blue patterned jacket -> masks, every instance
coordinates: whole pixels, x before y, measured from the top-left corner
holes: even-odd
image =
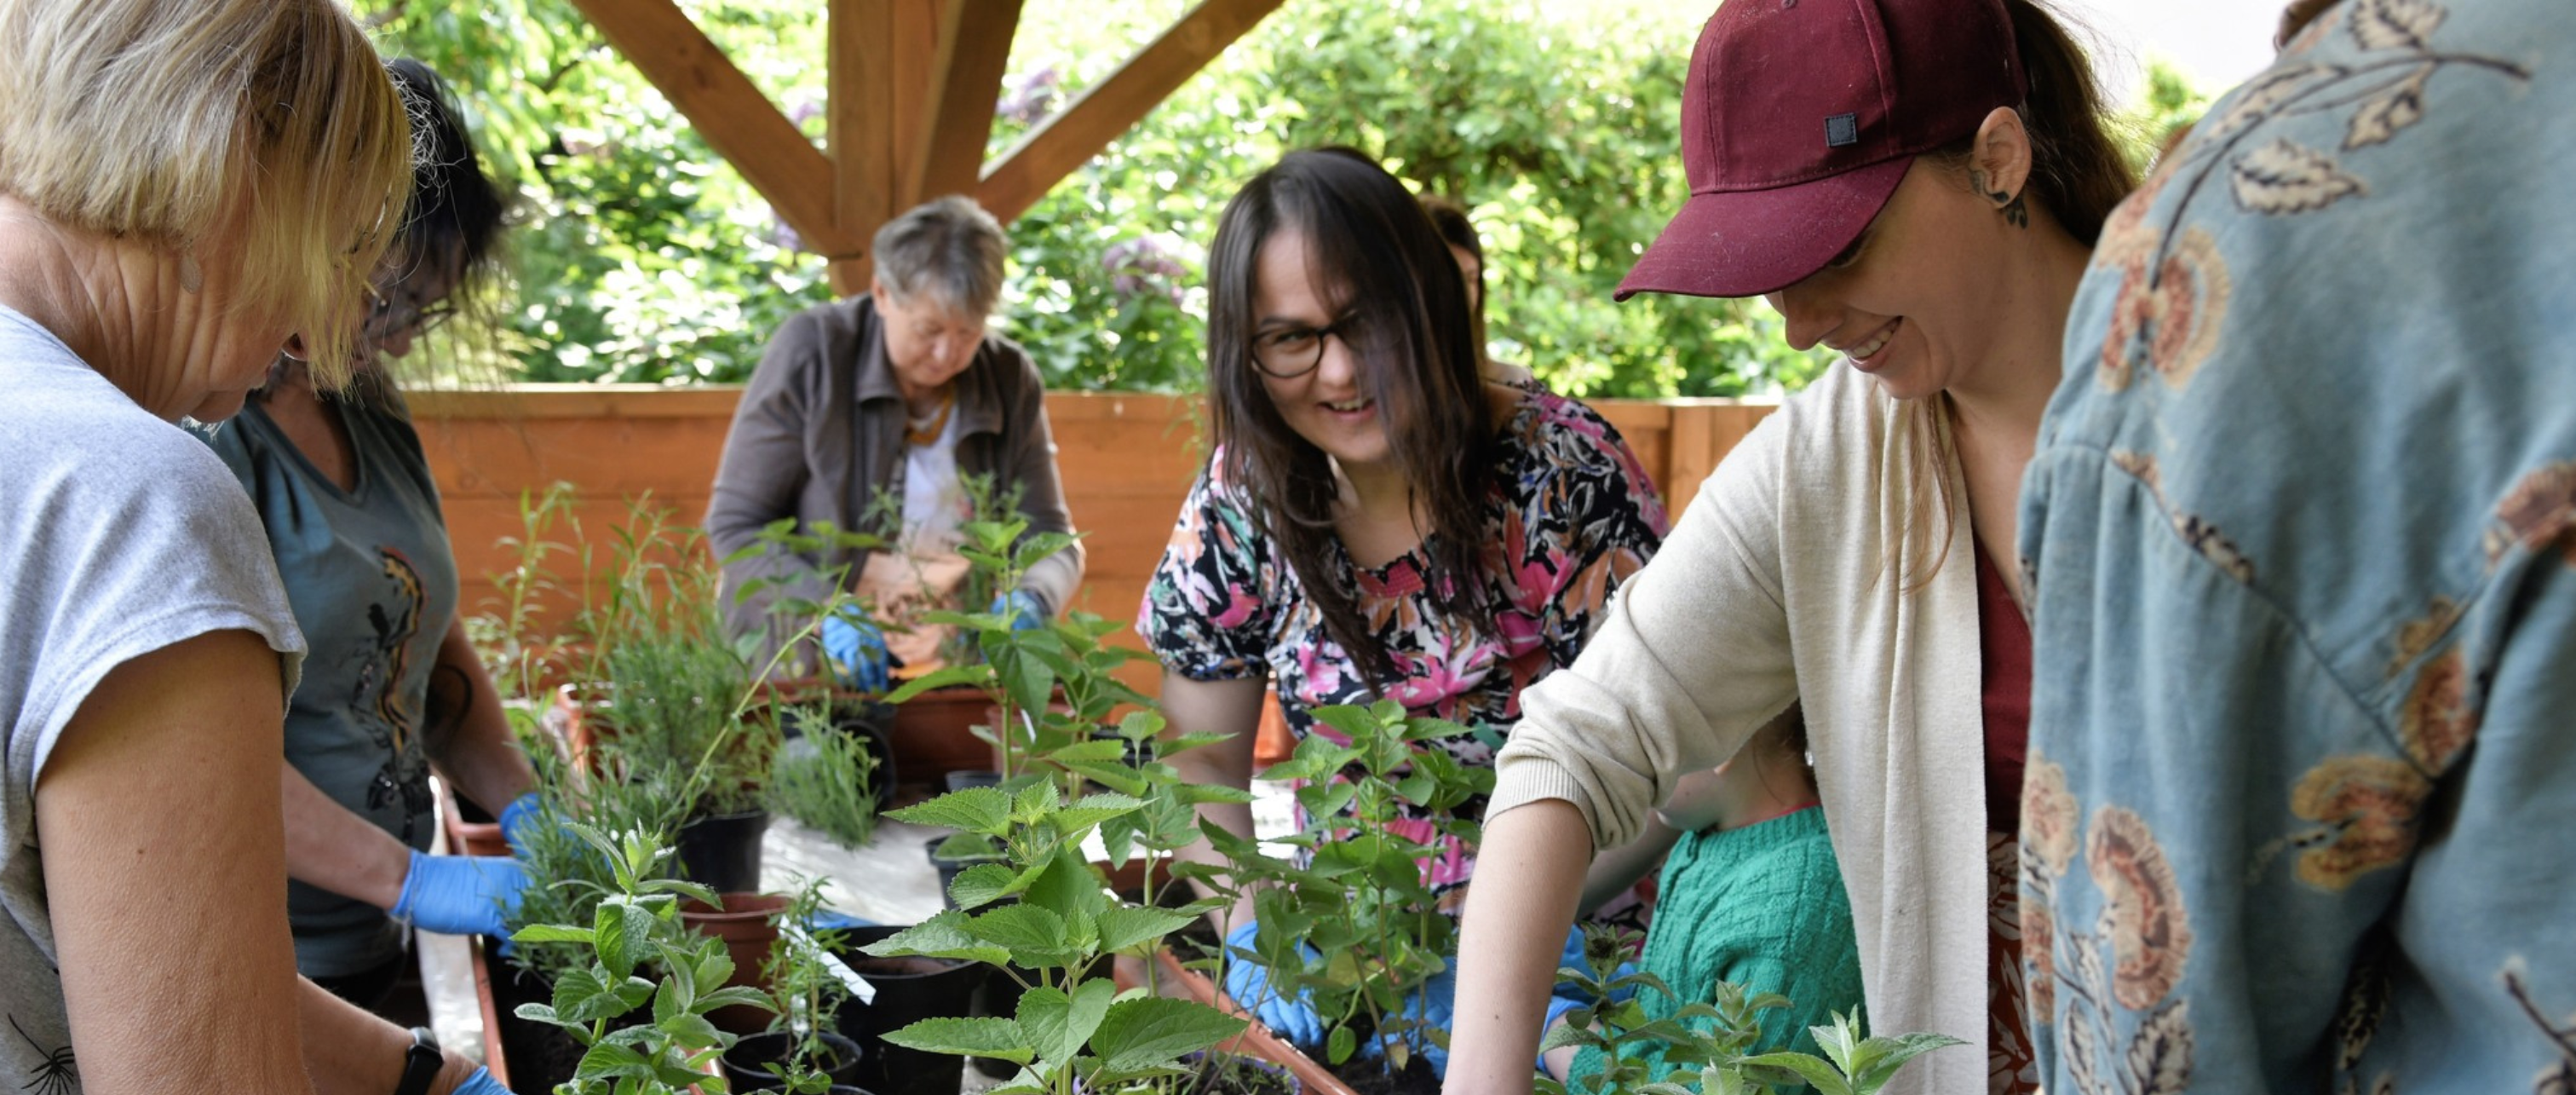
[[[2207,1091],[2576,1095],[2576,4],[2561,0],[2348,0],[2302,34],[2272,68],[2227,96],[2108,225],[2067,327],[2067,368],[2025,482],[2021,542],[2036,654],[2024,838],[2025,939],[2043,1081],[2057,1095]]]

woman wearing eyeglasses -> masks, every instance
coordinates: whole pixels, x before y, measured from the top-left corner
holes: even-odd
[[[287,712],[282,790],[285,803],[290,912],[299,972],[360,1007],[383,1006],[406,958],[404,923],[433,932],[502,934],[503,912],[526,882],[510,857],[426,856],[433,830],[428,774],[435,768],[466,798],[494,811],[515,832],[534,773],[516,746],[492,686],[461,624],[455,564],[425,455],[382,358],[404,356],[495,268],[504,209],[436,75],[407,59],[387,66],[412,113],[420,149],[413,204],[370,287],[357,379],[344,395],[323,396],[303,362],[282,356],[242,412],[209,440],[252,496],[311,654]]]
[[[1376,164],[1343,149],[1296,151],[1251,181],[1225,209],[1212,247],[1209,397],[1212,455],[1186,502],[1141,610],[1139,629],[1165,666],[1162,700],[1175,732],[1230,732],[1231,742],[1174,756],[1172,763],[1193,781],[1247,787],[1265,686],[1275,686],[1287,723],[1299,737],[1315,731],[1314,707],[1394,698],[1414,713],[1507,730],[1518,718],[1520,690],[1574,658],[1614,586],[1646,564],[1668,523],[1655,489],[1606,421],[1576,401],[1483,380],[1466,287],[1441,237],[1410,193]],[[1473,861],[1455,845],[1430,868],[1437,890],[1465,884]],[[1253,831],[1246,806],[1203,805],[1204,815],[1240,834]],[[1469,737],[1444,743],[1462,762],[1490,766],[1493,747]],[[1264,1011],[1293,1038],[1301,1023]],[[1429,838],[1433,819],[1419,818],[1415,838]]]

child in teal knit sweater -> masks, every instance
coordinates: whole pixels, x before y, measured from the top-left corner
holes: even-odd
[[[1644,1003],[1650,1019],[1668,1017],[1687,1002],[1713,1000],[1718,982],[1732,982],[1751,993],[1778,992],[1793,1006],[1761,1012],[1763,1036],[1755,1051],[1818,1050],[1808,1028],[1831,1023],[1833,1012],[1857,1009],[1864,999],[1852,916],[1805,756],[1804,725],[1796,707],[1754,736],[1729,764],[1685,779],[1652,820],[1645,838],[1597,858],[1586,880],[1584,908],[1623,892],[1662,856],[1656,908],[1641,959],[1641,967],[1663,979],[1677,996],[1665,999],[1648,990]],[[1596,1075],[1603,1065],[1599,1049],[1563,1047],[1546,1054],[1547,1071],[1559,1079]],[[1655,1080],[1669,1072],[1657,1049],[1643,1051]]]

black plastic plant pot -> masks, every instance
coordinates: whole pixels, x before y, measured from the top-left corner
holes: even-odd
[[[900,774],[897,768],[890,733],[892,707],[879,704],[836,712],[834,719],[834,730],[860,738],[875,761],[871,789],[879,811],[891,808]]]
[[[978,863],[999,861],[998,849],[992,855],[954,858],[941,857],[938,850],[951,838],[943,836],[928,838],[924,844],[926,854],[937,872],[943,908],[955,908],[954,902],[950,895],[952,884],[964,870]]]
[[[978,787],[997,787],[1003,782],[999,771],[985,770],[962,770],[945,773],[943,779],[946,790],[951,793]]]
[[[881,1095],[952,1095],[960,1089],[964,1059],[956,1055],[928,1053],[884,1043],[883,1035],[928,1018],[966,1017],[973,997],[992,971],[979,963],[914,957],[882,958],[866,955],[862,948],[901,932],[902,927],[872,926],[845,930],[843,947],[835,954],[871,983],[877,993],[872,1005],[845,1000],[837,1015],[840,1032],[859,1044],[862,1064],[856,1083]]]
[[[761,844],[771,816],[763,809],[734,814],[702,816],[683,824],[677,836],[678,865],[684,877],[719,892],[758,892],[762,859]]]
[[[789,1032],[775,1031],[743,1037],[723,1053],[721,1060],[725,1075],[737,1091],[776,1090],[783,1082],[763,1065],[787,1065],[799,1039]],[[837,1033],[822,1033],[822,1056],[814,1061],[837,1088],[846,1085],[862,1084],[867,1054],[855,1040]]]

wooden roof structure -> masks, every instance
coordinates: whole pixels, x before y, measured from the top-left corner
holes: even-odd
[[[810,248],[827,257],[833,291],[846,296],[867,290],[872,269],[869,247],[878,226],[922,201],[952,193],[968,194],[1006,223],[1136,123],[1281,4],[1283,0],[1202,0],[1125,63],[988,164],[984,155],[1023,0],[822,0],[828,4],[829,80],[825,147],[817,148],[671,0],[573,0],[607,39],[688,118],[706,141],[760,191]]]

